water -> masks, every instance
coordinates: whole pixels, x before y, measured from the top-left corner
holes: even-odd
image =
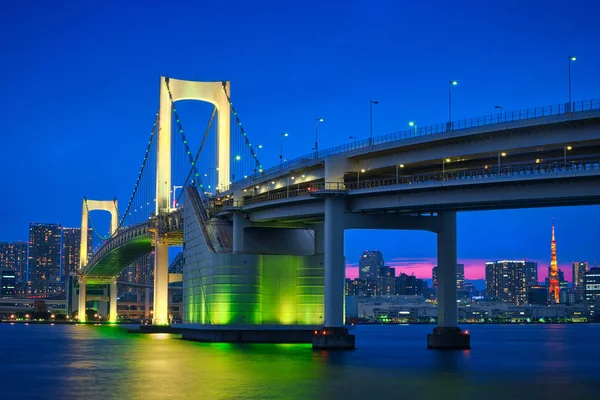
[[[110,326],[14,325],[0,323],[0,399],[353,399],[507,399],[600,399],[600,344],[600,325],[476,325],[467,327],[472,334],[472,351],[434,351],[426,349],[426,335],[434,326],[357,326],[354,332],[357,336],[357,351],[327,352],[313,351],[309,345],[250,345],[185,342],[167,334],[143,335],[127,334],[122,327]]]

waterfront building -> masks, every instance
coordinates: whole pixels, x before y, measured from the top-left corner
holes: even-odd
[[[583,300],[584,286],[584,274],[589,270],[589,265],[587,261],[581,261],[577,262],[573,262],[572,267],[572,281],[573,287],[575,294],[575,301],[579,302]]]
[[[527,284],[527,286],[534,286],[538,285],[538,263],[534,261],[525,261],[525,272]]]
[[[0,245],[0,270],[4,269],[16,271],[16,292],[20,293],[22,289],[26,287],[27,271],[27,242],[11,242],[13,243],[2,242]]]
[[[17,283],[16,275],[16,271],[7,269],[2,269],[0,272],[0,297],[4,298],[7,297],[15,297],[16,281]]]
[[[600,268],[590,268],[584,275],[584,297],[587,304],[588,304],[590,316],[596,319],[600,312],[598,310],[600,307]]]
[[[384,266],[378,268],[377,285],[377,295],[390,295],[395,294],[395,268]]]
[[[62,227],[62,254],[61,258],[62,264],[62,276],[61,280],[66,281],[70,273],[75,273],[79,270],[80,258],[81,228]],[[88,243],[92,243],[92,230],[88,228]],[[88,258],[91,256],[92,246],[88,246],[89,251]]]
[[[458,297],[465,297],[465,289],[464,268],[464,264],[457,264],[457,273],[456,271],[457,279],[457,289]],[[438,266],[434,266],[432,270],[432,286],[437,294],[438,282]]]
[[[416,296],[414,295],[422,296],[424,295],[425,287],[424,281],[415,277],[414,275],[409,276],[409,275],[402,273],[396,278],[396,294],[406,296]]]
[[[486,287],[486,294],[489,299],[496,299],[510,303],[524,304],[527,300],[527,271],[532,269],[526,266],[530,262],[523,260],[500,260],[502,261],[487,262],[485,267]]]
[[[527,291],[527,303],[535,305],[547,305],[547,288],[544,286],[535,285],[533,286],[528,286]]]
[[[361,256],[359,262],[359,279],[369,279],[375,281],[377,280],[378,270],[384,266],[384,262],[382,254],[379,250],[366,250]]]
[[[32,294],[42,294],[50,291],[54,291],[57,286],[54,283],[60,282],[62,274],[61,255],[61,240],[62,238],[61,225],[55,224],[31,223],[29,229],[29,246],[27,276],[27,280],[30,284],[30,289]]]

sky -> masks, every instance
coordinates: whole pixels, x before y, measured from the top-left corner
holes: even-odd
[[[447,85],[450,78],[460,82],[453,90],[453,119],[493,114],[495,104],[507,111],[567,102],[568,55],[578,56],[572,67],[572,100],[600,99],[600,30],[596,27],[600,3],[590,0],[574,2],[521,1],[484,2],[476,1],[286,1],[168,2],[120,2],[112,1],[54,2],[25,0],[3,4],[0,16],[1,84],[0,97],[0,169],[2,176],[0,203],[0,241],[27,240],[29,222],[54,222],[69,226],[79,226],[82,197],[127,201],[131,193],[158,105],[159,76],[164,75],[182,79],[231,80],[231,97],[251,139],[264,145],[261,163],[267,167],[278,163],[280,132],[288,132],[283,155],[291,159],[312,151],[315,117],[325,118],[319,129],[319,149],[347,142],[349,136],[369,137],[369,100],[379,101],[373,110],[373,135],[405,130],[410,120],[421,126],[447,121],[448,106]],[[458,257],[469,279],[483,278],[485,261],[517,258],[539,261],[541,279],[550,258],[550,228],[554,216],[557,230],[559,264],[570,279],[570,264],[576,260],[600,261],[598,206],[458,213]],[[409,231],[347,231],[345,253],[351,277],[363,250],[380,248],[387,264],[399,266],[402,272],[430,278],[437,251],[434,234]],[[182,119],[189,121],[191,142],[199,143],[201,129],[209,118],[211,108],[201,104],[182,107]]]

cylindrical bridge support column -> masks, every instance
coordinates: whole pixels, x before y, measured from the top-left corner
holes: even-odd
[[[457,250],[456,227],[456,212],[440,214],[440,216],[443,220],[443,231],[437,234],[438,282],[438,326],[443,327],[457,327]]]
[[[145,297],[145,303],[144,314],[146,319],[149,319],[150,317],[150,288],[145,288],[144,299]]]
[[[244,230],[248,225],[248,221],[244,218],[244,214],[241,212],[233,212],[233,252],[235,253],[244,252]]]
[[[86,284],[84,276],[79,276],[79,286],[78,309],[78,323],[86,323]]]
[[[325,289],[324,304],[324,327],[313,334],[313,349],[325,350],[330,349],[342,350],[343,349],[355,349],[355,335],[350,335],[344,326],[345,320],[345,266],[344,251],[345,201],[343,197],[334,195],[325,199],[324,244]],[[314,229],[318,240],[318,229]],[[318,246],[315,246],[315,251],[318,252]]]
[[[109,322],[114,323],[118,322],[117,321],[117,283],[115,278],[110,284],[110,301]]]
[[[437,235],[438,267],[438,326],[434,329],[433,334],[429,334],[427,339],[428,348],[439,349],[470,349],[470,335],[457,327],[457,249],[456,226],[456,212],[446,212],[437,214],[440,221],[440,229]]]
[[[344,298],[345,274],[344,251],[344,198],[335,196],[325,199],[324,245],[325,292],[324,301],[324,323],[325,327],[344,327]]]
[[[168,251],[169,247],[168,243],[162,243],[157,241],[155,249],[154,285],[153,319],[152,322],[153,325],[169,325],[168,294]]]

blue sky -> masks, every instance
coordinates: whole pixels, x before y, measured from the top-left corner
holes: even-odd
[[[572,67],[574,100],[600,98],[600,32],[597,28],[598,2],[505,1],[492,3],[476,1],[426,1],[422,2],[372,1],[298,2],[282,1],[174,2],[170,3],[97,1],[75,2],[22,1],[6,3],[0,16],[2,64],[0,163],[4,183],[0,200],[0,241],[27,240],[28,222],[57,222],[74,227],[80,223],[81,197],[129,199],[158,103],[158,81],[161,74],[186,79],[231,80],[233,100],[251,139],[266,146],[261,161],[266,167],[278,163],[279,134],[287,131],[284,155],[289,159],[311,151],[315,116],[326,118],[320,128],[320,149],[349,141],[348,136],[369,137],[369,100],[379,100],[373,115],[374,135],[403,130],[412,119],[422,126],[447,120],[447,81],[454,78],[460,82],[453,92],[453,117],[457,119],[493,113],[495,104],[507,111],[567,101],[567,55],[579,57]],[[459,259],[524,258],[548,262],[551,218],[556,217],[559,260],[563,268],[577,258],[600,262],[598,207],[480,212],[459,215]],[[353,263],[366,248],[383,248],[385,259],[435,257],[435,237],[420,232],[356,232],[346,233],[346,258]],[[202,127],[210,115],[209,106],[182,107],[188,126]]]

